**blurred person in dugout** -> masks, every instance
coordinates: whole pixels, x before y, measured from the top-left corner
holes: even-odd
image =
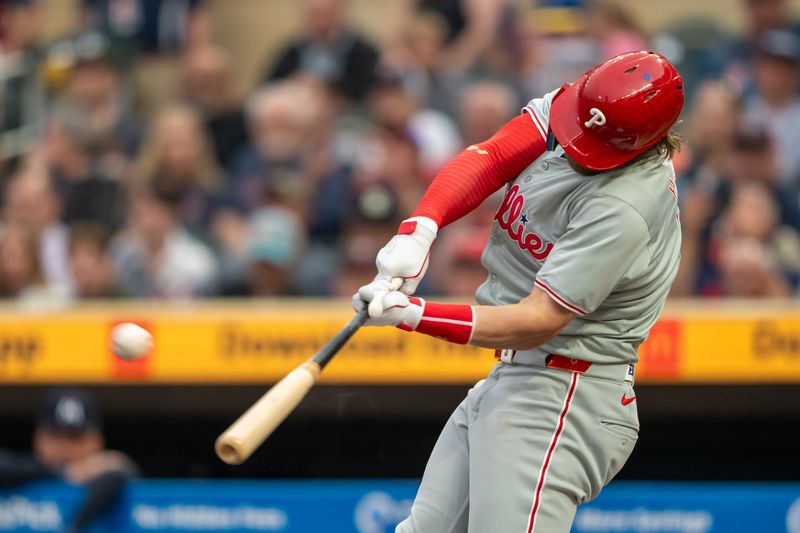
[[[30,455],[0,450],[0,485],[10,486],[35,480],[57,478],[86,488],[85,496],[65,531],[69,533],[79,533],[89,526],[93,520],[116,502],[128,479],[137,475],[137,468],[130,458],[120,452],[106,449],[100,413],[88,393],[80,389],[54,389],[46,393],[38,410]]]
[[[379,52],[365,37],[348,25],[346,10],[347,0],[302,0],[297,3],[302,15],[300,36],[286,45],[270,64],[262,81],[266,83],[300,74],[310,76],[324,82],[335,92],[357,102],[364,98],[373,84],[379,59]]]
[[[218,287],[219,270],[217,260],[210,247],[187,231],[182,224],[178,213],[180,198],[167,191],[153,187],[141,186],[132,191],[130,209],[127,223],[122,233],[115,238],[110,247],[110,253],[119,276],[119,282],[125,291],[135,297],[149,297],[175,299],[186,299],[214,294]]]
[[[113,42],[133,58],[132,76],[139,107],[147,115],[151,115],[164,103],[178,97],[180,84],[180,55],[193,48],[211,43],[211,17],[204,0],[83,0],[84,24],[86,28],[97,30],[109,36]]]

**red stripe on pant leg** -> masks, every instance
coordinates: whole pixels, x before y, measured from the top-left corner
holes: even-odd
[[[566,416],[569,411],[574,394],[577,385],[579,374],[573,372],[571,380],[571,384],[559,417],[558,423],[540,471],[536,487],[534,499],[532,506],[527,529],[527,533],[532,533],[534,530],[536,517],[541,501],[541,496],[547,473],[549,467],[560,437],[565,426]]]

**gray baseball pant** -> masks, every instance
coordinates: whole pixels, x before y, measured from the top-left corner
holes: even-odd
[[[544,361],[533,357],[533,364],[498,363],[486,378],[475,385],[450,417],[431,454],[409,517],[396,527],[396,533],[569,533],[578,505],[593,500],[620,470],[632,452],[637,439],[639,425],[632,380],[625,380],[627,365],[594,365],[584,374],[544,367]]]

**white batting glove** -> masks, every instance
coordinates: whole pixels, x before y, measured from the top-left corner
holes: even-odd
[[[396,291],[392,291],[380,296],[382,311],[380,315],[374,317],[370,316],[365,325],[370,326],[400,326],[404,329],[411,330],[415,330],[419,324],[423,313],[423,306],[411,302],[406,294]],[[366,301],[359,292],[353,296],[352,302],[354,309],[358,312],[373,301]]]
[[[398,290],[407,295],[413,294],[417,288],[428,267],[430,248],[438,233],[438,225],[432,220],[426,217],[412,217],[402,222],[397,233],[379,252],[376,259],[378,273],[373,282],[361,287],[358,294],[369,303],[369,315],[375,319],[383,313],[383,297],[393,290]]]

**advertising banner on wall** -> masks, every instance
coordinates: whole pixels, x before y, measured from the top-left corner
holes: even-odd
[[[133,482],[115,507],[91,526],[87,533],[132,533],[217,532],[240,533],[269,532],[388,533],[408,515],[417,487],[417,481],[154,481]],[[800,484],[642,483],[619,482],[609,486],[597,500],[579,508],[572,532],[580,533],[800,533]],[[0,533],[60,532],[67,527],[82,497],[82,489],[72,486],[46,482],[0,491]]]
[[[0,383],[13,384],[70,383],[266,383],[275,382],[322,347],[352,316],[345,302],[312,304],[307,301],[268,301],[236,304],[192,304],[184,307],[139,303],[124,307],[106,306],[73,309],[33,315],[0,309]],[[635,379],[640,383],[800,383],[800,309],[777,307],[736,308],[704,305],[703,307],[669,307],[640,349]],[[451,344],[423,335],[405,333],[395,328],[366,328],[358,332],[327,369],[321,380],[328,383],[404,384],[470,384],[484,377],[495,363],[492,350]],[[109,333],[115,325],[131,320],[152,332],[155,346],[147,356],[133,362],[116,358],[109,350]]]

